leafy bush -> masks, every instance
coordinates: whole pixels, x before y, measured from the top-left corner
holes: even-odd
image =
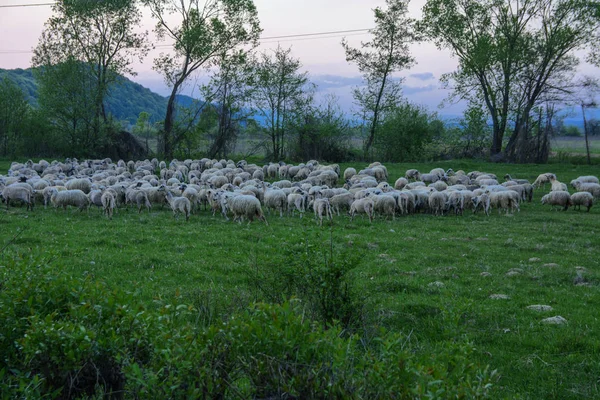
[[[329,242],[312,244],[305,238],[305,242],[290,244],[282,259],[273,260],[262,266],[256,265],[249,269],[251,285],[259,290],[258,299],[270,302],[281,303],[292,297],[296,297],[304,303],[307,311],[312,319],[320,321],[324,326],[328,326],[335,322],[339,322],[346,328],[355,327],[361,318],[362,303],[353,287],[352,282],[349,278],[349,273],[359,265],[360,256],[350,250],[340,251]]]
[[[294,299],[278,305],[259,303],[209,326],[199,323],[199,311],[192,305],[157,301],[153,308],[141,307],[136,296],[113,290],[90,276],[73,277],[58,265],[50,266],[43,258],[14,258],[0,266],[0,381],[0,398],[165,398],[176,399],[199,398],[207,399],[242,398],[474,398],[488,396],[496,374],[471,362],[473,347],[467,343],[456,343],[430,354],[411,348],[400,334],[381,332],[371,346],[366,348],[358,335],[345,335],[342,326],[333,322],[324,327],[320,320],[307,319],[305,302]],[[319,271],[324,278],[307,277],[305,283],[322,283],[324,293],[339,293],[340,288],[325,288],[327,284],[341,282],[333,264],[328,264]],[[308,256],[304,262],[315,267],[313,258]],[[306,268],[303,273],[311,274],[317,271]],[[317,297],[325,301],[327,296]]]
[[[424,107],[405,102],[397,106],[396,110],[390,114],[384,119],[374,143],[375,158],[381,161],[398,162],[412,161],[423,159],[425,154],[424,150],[429,143],[431,143],[434,137],[438,136],[438,130],[444,126],[433,114],[428,113]]]

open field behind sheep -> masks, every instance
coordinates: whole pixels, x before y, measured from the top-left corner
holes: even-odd
[[[500,377],[493,392],[495,398],[567,399],[572,398],[600,398],[600,237],[600,205],[593,207],[590,213],[575,211],[559,212],[539,203],[548,188],[536,190],[533,203],[522,203],[520,213],[507,216],[494,210],[488,218],[483,213],[438,217],[421,214],[387,220],[378,217],[371,225],[366,217],[357,217],[352,223],[347,216],[334,218],[333,225],[320,228],[309,212],[303,219],[267,214],[269,226],[256,221],[248,226],[230,222],[201,210],[186,223],[184,218],[174,219],[170,210],[152,209],[151,213],[119,210],[109,222],[97,208],[86,212],[56,210],[37,205],[33,212],[26,212],[24,207],[0,211],[0,248],[5,247],[3,258],[24,253],[42,254],[53,259],[52,264],[66,266],[75,276],[88,275],[130,292],[139,292],[150,306],[153,299],[179,297],[189,303],[211,303],[217,317],[231,307],[244,306],[253,296],[252,275],[257,266],[284,262],[286,249],[303,242],[307,248],[329,248],[331,239],[334,249],[360,255],[360,263],[351,273],[352,284],[365,299],[364,316],[365,331],[376,326],[406,334],[406,347],[435,356],[435,349],[449,342],[467,340],[476,346],[477,362],[499,371]],[[449,161],[432,164],[387,164],[391,184],[409,168],[427,171],[434,167],[485,171],[534,181],[539,173],[554,172],[563,183],[582,175],[598,175],[598,168],[560,164],[536,166]],[[564,325],[544,325],[540,320],[560,315],[568,322]],[[536,311],[526,308],[531,305],[551,305],[552,311]],[[9,163],[0,163],[0,173],[5,173]]]

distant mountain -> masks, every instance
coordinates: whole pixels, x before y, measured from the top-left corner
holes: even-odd
[[[168,98],[155,93],[141,85],[132,81],[124,76],[119,76],[116,84],[111,87],[107,101],[106,107],[108,112],[116,119],[120,121],[126,121],[131,124],[135,124],[141,111],[149,112],[151,123],[162,121],[165,115]],[[32,68],[27,69],[16,69],[10,70],[0,69],[0,80],[6,77],[16,83],[24,92],[26,98],[32,106],[37,107],[37,92],[38,86]],[[195,102],[193,98],[183,95],[178,95],[177,100],[178,104],[184,106],[188,106]]]

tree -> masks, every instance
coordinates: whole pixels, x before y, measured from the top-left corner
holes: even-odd
[[[530,154],[528,145],[531,114],[535,108],[559,98],[570,81],[577,64],[576,51],[589,48],[593,38],[599,38],[598,16],[591,12],[595,2],[582,0],[428,0],[423,9],[422,31],[441,48],[448,48],[460,62],[457,71],[444,76],[443,80],[448,86],[453,85],[453,97],[485,104],[492,121],[492,139],[490,154],[494,160],[500,158],[505,133],[512,130],[503,157],[513,161],[526,161]]]
[[[24,139],[22,137],[25,122],[26,122],[30,108],[21,89],[12,81],[6,77],[0,80],[0,153],[2,156],[15,155],[20,142]]]
[[[431,142],[436,133],[438,126],[435,122],[437,118],[435,114],[431,114],[423,107],[406,102],[402,102],[396,106],[393,110],[387,113],[381,124],[379,135],[375,138],[374,146],[377,156],[381,161],[399,162],[418,159],[422,156],[425,146]]]
[[[146,152],[150,154],[149,143],[149,139],[154,136],[154,130],[150,122],[151,115],[147,112],[141,111],[135,125],[133,128],[133,133],[140,135],[141,137],[145,139]]]
[[[350,126],[338,103],[338,98],[332,94],[327,94],[318,105],[309,104],[302,113],[297,115],[293,122],[293,129],[296,134],[296,139],[290,155],[296,159],[305,160],[317,159],[332,162],[341,162],[347,160],[350,135]]]
[[[591,159],[589,141],[589,137],[591,134],[589,124],[586,117],[586,109],[594,108],[598,108],[598,102],[596,101],[596,97],[600,91],[600,82],[596,79],[589,77],[583,77],[579,84],[581,90],[577,91],[576,99],[578,104],[581,108],[583,120],[583,124],[585,139],[587,158],[588,164],[592,165]]]
[[[308,84],[308,77],[306,72],[300,73],[299,71],[302,66],[299,60],[292,57],[290,47],[286,50],[278,46],[272,56],[266,52],[261,54],[255,65],[252,83],[255,92],[254,97],[254,104],[261,118],[263,118],[267,133],[271,142],[271,156],[273,160],[279,160],[284,157],[286,136],[290,133],[289,129],[295,114],[301,111],[304,107],[312,102],[312,91]]]
[[[146,35],[133,30],[140,25],[141,15],[135,0],[109,0],[99,1],[59,0],[52,6],[54,15],[47,21],[38,45],[34,50],[32,65],[42,67],[41,74],[49,73],[48,79],[54,76],[51,67],[68,62],[71,69],[77,60],[84,65],[85,70],[93,79],[86,82],[93,82],[93,86],[88,87],[93,98],[92,108],[94,117],[91,127],[92,133],[90,144],[97,147],[101,132],[101,124],[108,122],[104,103],[110,85],[115,82],[117,74],[135,74],[130,66],[133,58],[137,57],[141,60],[147,51]],[[60,82],[48,83],[60,86]]]
[[[409,45],[417,39],[414,29],[414,21],[406,16],[408,9],[408,0],[386,0],[387,9],[382,9],[378,7],[374,9],[375,21],[375,27],[371,32],[374,38],[368,42],[361,43],[361,49],[352,48],[345,39],[341,42],[345,52],[347,61],[356,63],[364,79],[364,86],[355,89],[353,93],[356,102],[360,108],[360,114],[365,118],[368,125],[368,135],[364,148],[364,154],[367,158],[383,117],[397,105],[401,98],[400,79],[391,77],[394,72],[410,67],[414,63],[414,59],[410,54]]]
[[[253,91],[250,85],[251,77],[251,69],[247,52],[239,50],[232,52],[225,52],[220,55],[217,62],[218,68],[211,76],[209,83],[200,87],[204,98],[216,114],[216,130],[211,134],[212,139],[207,156],[211,158],[219,157],[224,159],[232,151],[242,124],[251,116],[252,112],[249,104]]]
[[[154,62],[154,68],[162,74],[171,89],[163,129],[161,133],[161,150],[165,157],[172,158],[174,146],[183,139],[184,135],[174,131],[176,116],[176,99],[188,77],[202,67],[208,67],[214,64],[220,54],[245,45],[256,45],[260,32],[257,10],[252,0],[141,0],[149,8],[157,23],[155,31],[160,40],[167,38],[173,42],[173,50],[169,53],[162,53]],[[173,22],[174,16],[179,22]]]
[[[54,130],[61,133],[61,143],[56,143],[70,154],[74,156],[91,156],[99,145],[98,136],[94,135],[94,124],[96,120],[95,106],[96,96],[96,81],[90,72],[90,66],[72,58],[71,58],[58,64],[37,69],[35,73],[39,85],[38,94],[38,103],[42,114]]]

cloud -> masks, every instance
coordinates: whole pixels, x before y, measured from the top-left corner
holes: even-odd
[[[427,72],[423,73],[418,73],[410,74],[409,77],[424,81],[435,79],[435,76],[430,72]]]
[[[429,85],[421,87],[408,86],[404,85],[403,84],[402,89],[403,94],[408,95],[416,94],[418,93],[429,92],[437,90],[437,89],[436,85]]]

